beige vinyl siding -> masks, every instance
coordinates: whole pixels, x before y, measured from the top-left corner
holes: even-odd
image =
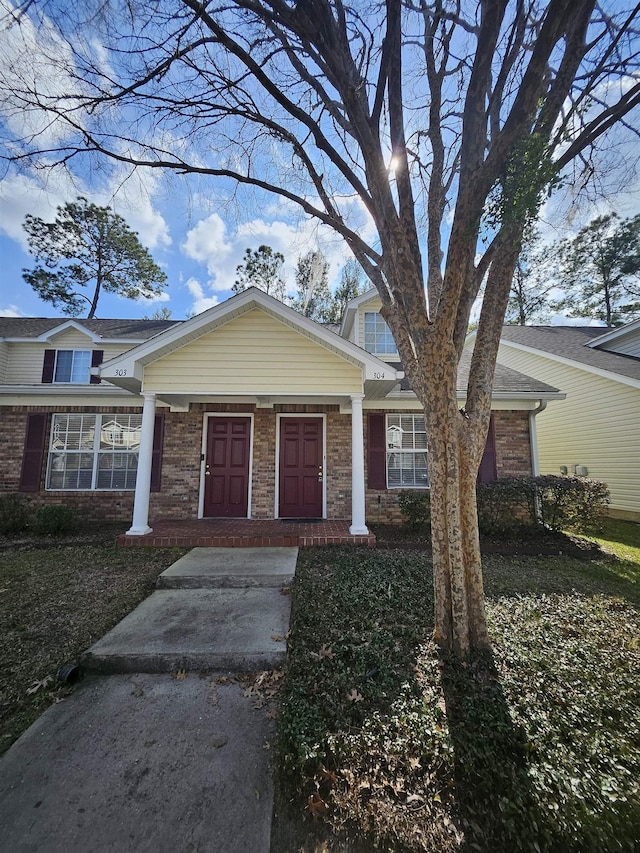
[[[620,354],[640,358],[640,331],[635,331],[627,336],[623,336],[604,345],[601,349],[606,350]]]
[[[560,467],[565,465],[572,474],[576,465],[586,466],[590,477],[608,482],[611,494],[611,508],[640,514],[640,390],[571,366],[559,363],[545,357],[512,349],[501,344],[498,359],[503,364],[554,386],[567,394],[566,401],[551,401],[546,410],[536,417],[540,466],[541,473],[560,474]]]
[[[295,331],[259,309],[252,310],[146,367],[144,377],[144,390],[187,393],[260,394],[336,394],[361,393],[363,385],[361,369]]]
[[[41,342],[7,343],[7,357],[5,379],[6,384],[41,384],[43,364],[45,349],[102,349],[104,353],[104,361],[112,358],[131,348],[131,344],[125,345],[112,344],[106,345],[95,345],[84,336],[80,335],[74,342],[65,334],[55,338],[55,344],[45,344]]]

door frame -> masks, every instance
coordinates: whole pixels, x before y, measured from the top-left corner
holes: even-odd
[[[280,446],[281,424],[282,419],[289,418],[307,419],[318,418],[322,420],[322,462],[323,472],[322,495],[322,518],[326,520],[327,514],[327,481],[326,458],[326,448],[327,434],[326,423],[327,419],[325,413],[277,413],[276,418],[275,472],[275,484],[274,519],[280,518],[279,513],[279,493],[280,471]]]
[[[203,421],[201,445],[200,478],[198,506],[198,519],[204,519],[205,473],[209,419],[218,417],[227,418],[248,418],[250,422],[248,486],[248,494],[247,519],[251,519],[252,493],[253,453],[254,441],[254,414],[250,412],[205,412],[203,416]]]

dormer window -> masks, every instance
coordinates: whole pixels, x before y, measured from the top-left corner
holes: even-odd
[[[364,312],[364,349],[371,353],[382,356],[387,355],[397,355],[397,348],[393,336],[388,326],[379,312]]]
[[[78,349],[46,349],[44,355],[42,383],[65,384],[95,384],[100,381],[98,377],[91,376],[91,367],[99,366],[103,359],[103,350]]]
[[[89,383],[91,354],[89,350],[57,350],[56,354],[53,383],[73,383],[84,384]]]

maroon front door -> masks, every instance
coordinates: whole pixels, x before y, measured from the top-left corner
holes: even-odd
[[[203,513],[205,517],[225,517],[246,518],[248,513],[249,463],[250,453],[251,419],[247,417],[210,417],[208,421]]]
[[[283,417],[280,421],[279,498],[279,518],[321,518],[323,514],[323,418]]]

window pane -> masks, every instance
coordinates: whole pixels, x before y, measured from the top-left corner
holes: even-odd
[[[107,453],[99,453],[97,482],[95,486],[99,489],[135,489],[138,455],[135,453]]]
[[[85,490],[91,489],[93,468],[93,454],[81,453],[50,453],[47,487],[52,489]]]
[[[389,488],[400,487],[429,488],[429,484],[426,445],[425,416],[412,415],[387,415],[387,484]]]
[[[100,449],[127,450],[138,450],[140,445],[141,415],[127,414],[110,414],[102,416],[102,426],[100,436]]]
[[[71,378],[73,361],[73,351],[58,350],[56,356],[56,363],[54,379],[55,382],[70,382]]]
[[[88,351],[79,350],[73,352],[73,366],[70,381],[74,383],[88,383],[90,376],[90,352]]]
[[[364,319],[364,346],[367,351],[382,354],[395,354],[397,350],[394,339],[388,326],[380,314],[376,312],[365,312]]]

